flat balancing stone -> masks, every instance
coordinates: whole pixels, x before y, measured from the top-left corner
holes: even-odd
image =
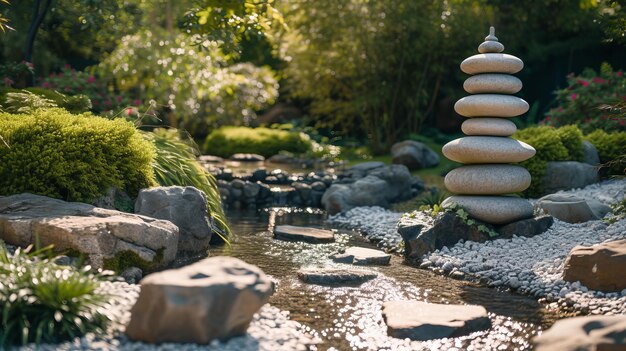
[[[447,208],[454,204],[466,210],[470,216],[484,222],[495,224],[507,224],[516,221],[533,217],[533,207],[529,201],[522,198],[510,196],[478,196],[456,195],[447,198],[442,204],[442,208]]]
[[[511,121],[505,118],[470,118],[465,120],[461,126],[463,133],[467,135],[502,136],[512,136],[517,130],[516,125]]]
[[[451,170],[445,177],[444,182],[447,189],[451,192],[458,194],[492,195],[514,193],[526,190],[531,185],[531,175],[524,167],[506,164],[491,164],[487,165],[472,165],[464,166]]]
[[[302,241],[312,243],[323,243],[334,242],[334,233],[329,230],[315,228],[285,225],[281,225],[274,228],[274,237],[277,239],[295,241]]]
[[[483,136],[469,136],[454,140],[444,145],[442,149],[443,154],[450,160],[461,163],[514,163],[521,162],[530,158],[535,155],[536,151],[533,147],[523,142],[507,137]]]
[[[514,56],[500,53],[486,53],[484,54],[477,54],[466,59],[462,62],[460,67],[463,72],[471,75],[485,73],[500,73],[513,74],[522,70],[524,66],[523,61]]]
[[[528,103],[524,100],[515,96],[499,94],[478,94],[464,97],[457,101],[454,106],[456,112],[463,116],[470,117],[515,117],[526,113],[529,109]]]
[[[505,74],[478,74],[466,79],[463,85],[465,91],[471,94],[491,93],[514,94],[520,91],[523,85],[520,79],[514,76]]]

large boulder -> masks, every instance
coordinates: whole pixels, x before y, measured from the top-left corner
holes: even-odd
[[[438,165],[440,161],[439,155],[423,143],[411,140],[407,140],[392,145],[391,152],[394,164],[401,164],[406,166],[411,170],[434,167]]]
[[[602,219],[612,208],[594,199],[587,199],[568,194],[550,194],[539,199],[536,203],[536,207],[540,208],[545,212],[563,221],[570,223],[577,223]]]
[[[412,196],[412,186],[416,180],[411,175],[406,166],[400,165],[393,165],[387,166],[377,162],[368,162],[350,168],[343,173],[338,181],[331,185],[324,194],[321,201],[325,209],[331,214],[342,212],[361,206],[387,206],[391,203],[408,199]]]
[[[456,337],[491,328],[491,322],[484,307],[473,305],[436,304],[412,300],[407,301],[390,301],[383,303],[382,314],[388,329],[388,335],[396,338],[416,340],[430,340],[434,339]]]
[[[190,253],[197,253],[206,251],[209,245],[213,231],[210,218],[208,216],[207,199],[205,194],[201,191],[194,187],[168,186],[170,187],[158,187],[141,190],[135,203],[135,212],[138,214],[160,219],[167,220],[178,226],[180,233],[178,247],[179,252]]]
[[[136,303],[131,310],[131,318],[125,333],[132,339],[150,343],[160,343],[169,342],[206,344],[215,339],[223,340],[245,333],[254,315],[268,300],[273,291],[272,282],[259,268],[232,257],[211,257],[179,269],[169,270],[149,275],[141,281],[141,290]]]
[[[27,246],[36,242],[43,246],[54,245],[55,250],[77,252],[84,254],[89,264],[96,268],[105,268],[124,269],[123,263],[140,265],[149,270],[166,266],[174,260],[177,252],[179,235],[178,228],[171,222],[133,214],[99,208],[83,203],[71,202],[25,193],[0,198],[0,239],[11,245]]]
[[[470,226],[455,213],[450,211],[445,211],[437,214],[434,218],[425,212],[415,212],[408,216],[403,217],[398,223],[397,230],[402,237],[405,244],[405,259],[410,263],[420,263],[424,255],[444,247],[450,247],[462,240],[467,241],[484,242],[488,240],[508,238],[519,236],[531,237],[544,232],[553,224],[553,218],[549,216],[542,216],[518,221],[501,226],[494,226],[478,222]],[[487,232],[479,230],[478,225],[482,225],[496,233],[496,236],[492,237]]]
[[[611,351],[626,350],[626,315],[618,315],[616,316],[588,316],[568,318],[559,320],[549,329],[533,339],[534,351]]]
[[[554,193],[561,190],[567,190],[577,188],[582,188],[588,185],[598,182],[598,168],[587,163],[572,161],[555,161],[551,162],[548,162],[546,168],[543,178],[541,180],[545,194]]]
[[[565,262],[564,272],[563,276],[564,280],[572,282],[579,281],[588,288],[593,290],[617,292],[626,289],[626,279],[624,279],[624,273],[626,270],[626,239],[602,243],[590,247],[580,246],[574,247],[567,258]]]

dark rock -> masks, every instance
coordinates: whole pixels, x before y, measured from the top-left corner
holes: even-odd
[[[568,318],[559,320],[549,329],[533,339],[534,351],[621,351],[626,350],[626,315],[618,315],[616,316],[589,316]]]
[[[137,284],[142,279],[143,275],[143,273],[141,269],[137,267],[130,267],[121,272],[120,275],[128,284]]]
[[[387,325],[388,335],[396,338],[422,341],[436,339],[457,337],[470,334],[477,331],[486,330],[491,327],[491,322],[487,315],[487,310],[483,306],[467,305],[437,304],[411,300],[412,301],[390,301],[383,303],[382,312],[384,320]]]
[[[382,162],[376,161],[368,161],[370,162],[365,162],[357,164],[347,169],[348,172],[354,171],[363,172],[367,172],[372,170],[378,168],[385,166],[386,165]]]
[[[296,190],[302,201],[307,202],[309,202],[312,190],[311,186],[305,183],[297,182],[296,182],[291,185],[296,189]]]
[[[243,189],[246,183],[245,182],[245,181],[238,179],[234,179],[230,184],[231,187],[237,189]]]
[[[315,228],[286,225],[282,225],[274,227],[274,237],[277,239],[295,241],[301,241],[313,243],[325,243],[334,241],[334,234],[332,231]]]
[[[72,261],[70,257],[65,255],[60,255],[54,259],[54,263],[58,265],[65,266],[70,266],[72,263]]]
[[[260,186],[256,183],[246,182],[244,185],[243,189],[243,193],[244,197],[256,199],[256,197],[258,194],[260,190]]]
[[[537,201],[536,206],[542,209],[547,213],[563,221],[570,223],[577,223],[601,219],[612,209],[610,207],[596,200],[580,198],[574,195],[564,194],[551,194],[541,198]]]
[[[239,199],[242,198],[243,192],[242,188],[234,188],[234,187],[229,190],[230,194],[231,198],[232,196],[231,202]]]
[[[294,156],[285,154],[278,154],[270,157],[268,159],[269,162],[279,164],[288,164],[297,163],[298,161]]]
[[[335,262],[359,265],[388,265],[391,259],[391,255],[379,250],[360,247],[349,247],[340,253],[330,256]]]
[[[360,284],[369,280],[376,278],[378,274],[372,271],[351,269],[323,269],[302,269],[297,272],[298,277],[304,282],[312,284],[325,285],[354,284]]]
[[[597,148],[590,142],[584,139],[583,144],[583,151],[584,155],[583,158],[583,162],[589,164],[593,166],[597,166],[600,162],[599,154]]]
[[[617,292],[626,289],[626,279],[624,279],[624,273],[626,270],[626,239],[598,244],[590,247],[581,246],[577,246],[573,248],[565,262],[563,279],[572,282],[579,281],[588,288],[593,290]]]
[[[266,158],[262,156],[257,154],[242,153],[238,153],[231,156],[230,159],[234,161],[245,162],[263,162]]]
[[[560,190],[566,190],[576,188],[582,188],[590,184],[596,183],[598,180],[598,168],[589,164],[575,161],[555,161],[551,162],[548,162],[542,181],[544,192],[549,194],[554,193]]]
[[[278,178],[275,176],[269,176],[265,178],[265,183],[270,184],[274,184],[278,183]]]
[[[251,175],[252,181],[262,181],[266,178],[268,174],[267,169],[263,168],[258,168],[252,172],[252,177]]]
[[[407,140],[392,145],[391,152],[394,164],[401,164],[406,166],[411,170],[434,167],[438,165],[440,161],[440,156],[423,143],[411,140]]]
[[[530,237],[540,234],[544,232],[551,227],[554,222],[554,218],[549,215],[545,215],[518,221],[495,228],[499,235],[498,238],[510,238],[515,235],[519,236]]]
[[[316,191],[325,191],[327,187],[325,183],[320,181],[316,181],[311,184],[311,188]]]

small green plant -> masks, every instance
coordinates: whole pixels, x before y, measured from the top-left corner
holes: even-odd
[[[265,157],[273,156],[283,151],[290,152],[297,155],[312,151],[312,144],[310,139],[306,134],[266,128],[230,127],[223,127],[213,131],[206,139],[204,146],[204,151],[209,154],[224,157],[229,157],[236,153],[252,153],[259,154]]]
[[[68,200],[89,202],[96,198],[105,194],[108,188],[116,187],[125,191],[131,196],[135,196],[139,190],[156,184],[151,163],[154,157],[154,148],[151,143],[143,139],[132,123],[120,119],[109,120],[88,114],[74,115],[62,109],[39,109],[32,113],[18,115],[0,112],[0,135],[7,144],[0,147],[0,195],[8,195],[26,192]]]
[[[626,199],[622,199],[621,201],[614,204],[610,207],[612,208],[610,216],[604,219],[604,220],[610,224],[616,223],[618,221],[622,220],[626,218]]]
[[[480,221],[470,217],[467,211],[456,204],[451,205],[446,207],[445,210],[454,213],[459,218],[468,226],[474,226],[481,232],[486,233],[490,238],[496,237],[499,235],[492,227],[485,224]]]
[[[103,332],[110,321],[105,312],[109,296],[99,293],[97,290],[102,282],[107,279],[109,272],[94,273],[88,266],[81,269],[56,265],[52,256],[50,247],[33,251],[31,246],[24,250],[18,248],[14,254],[9,254],[4,244],[0,240],[0,349],[14,345],[23,345],[29,343],[55,343],[84,335],[88,332]]]
[[[426,206],[432,209],[436,207],[440,207],[442,202],[451,195],[445,191],[438,188],[431,188],[431,190],[425,193],[417,200],[417,204],[421,207]]]
[[[231,234],[222,208],[220,194],[214,177],[204,169],[197,161],[197,148],[191,138],[182,139],[179,131],[175,129],[157,129],[152,132],[143,132],[144,137],[153,143],[156,149],[156,155],[153,162],[153,166],[157,182],[161,185],[166,186],[178,185],[183,186],[193,186],[204,192],[207,198],[207,202],[210,215],[217,224],[222,233],[216,232],[226,242],[225,236]]]
[[[598,74],[592,69],[586,69],[579,75],[569,74],[568,79],[568,87],[555,91],[557,106],[550,110],[543,121],[544,124],[557,127],[565,125],[577,124],[586,134],[598,128],[607,131],[626,131],[625,118],[616,118],[602,109],[603,105],[613,105],[626,99],[626,78],[621,70],[615,73],[609,64],[603,63]]]

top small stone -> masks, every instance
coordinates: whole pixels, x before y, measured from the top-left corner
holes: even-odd
[[[503,44],[499,43],[498,39],[495,35],[495,28],[491,25],[489,35],[485,37],[485,41],[477,48],[480,53],[499,53],[505,50]]]

